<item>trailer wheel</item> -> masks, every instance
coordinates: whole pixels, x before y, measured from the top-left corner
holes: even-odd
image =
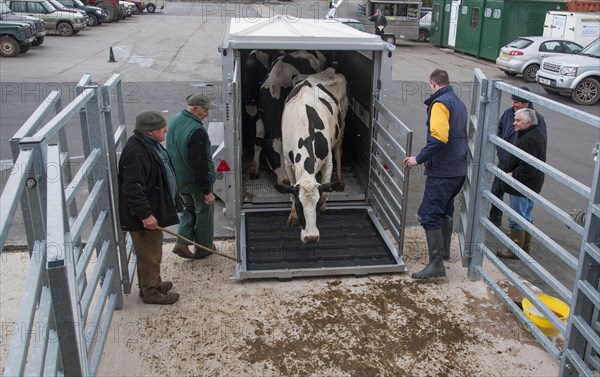
[[[146,9],[148,13],[154,13],[156,8],[155,4],[151,3],[150,3],[146,5]]]
[[[421,29],[419,32],[418,41],[423,42],[425,42],[429,37],[429,33],[425,30]]]
[[[528,66],[527,66],[523,72],[523,77],[526,82],[535,82],[536,80],[536,74],[539,68],[539,64],[532,64]]]
[[[581,105],[592,105],[596,103],[600,98],[600,84],[595,78],[589,77],[583,80],[577,85],[575,89],[571,94],[572,99],[577,103]]]
[[[113,5],[102,1],[103,2],[99,2],[95,5],[106,11],[108,15],[106,19],[105,18],[105,22],[110,23],[117,21],[121,18],[117,18],[118,14],[117,11]]]
[[[34,42],[32,42],[33,47],[34,46],[40,46],[44,41],[44,36],[39,36],[37,37],[36,38]]]
[[[20,52],[21,48],[19,44],[16,40],[11,37],[7,36],[2,36],[0,39],[0,56],[5,57],[13,57],[17,56]]]
[[[395,45],[396,41],[396,39],[394,35],[386,35],[384,38],[385,41],[390,44]]]

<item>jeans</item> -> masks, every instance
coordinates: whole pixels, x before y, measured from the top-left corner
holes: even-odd
[[[534,202],[526,197],[523,197],[514,195],[510,195],[510,207],[515,211],[521,216],[531,223],[533,219],[532,218],[532,210],[534,206]],[[524,228],[514,221],[513,218],[509,217],[509,228],[517,230],[524,230]]]
[[[433,230],[440,229],[441,225],[441,218],[444,217],[452,218],[454,211],[454,198],[460,192],[467,176],[461,176],[459,177],[427,177],[422,201],[417,213],[420,224],[426,230]]]
[[[178,229],[179,234],[199,244],[208,248],[212,248],[214,233],[214,205],[207,205],[204,201],[204,194],[200,192],[195,194],[180,194],[185,208],[180,216],[180,223]],[[205,251],[195,247],[196,253],[202,253]],[[186,244],[186,241],[178,239],[176,242]]]

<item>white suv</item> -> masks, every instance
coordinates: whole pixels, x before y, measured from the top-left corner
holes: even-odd
[[[600,37],[590,44],[578,54],[565,56],[556,56],[545,58],[542,62],[541,66],[536,75],[536,80],[544,89],[548,94],[568,94],[577,103],[583,105],[594,105],[600,98]]]

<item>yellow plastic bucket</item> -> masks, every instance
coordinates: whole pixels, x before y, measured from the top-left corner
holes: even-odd
[[[560,332],[552,324],[526,297],[522,301],[523,310],[526,315],[546,336],[553,337],[558,336]],[[554,312],[561,321],[566,323],[566,321],[569,315],[570,309],[568,305],[559,299],[545,294],[537,294],[537,297],[549,308]]]

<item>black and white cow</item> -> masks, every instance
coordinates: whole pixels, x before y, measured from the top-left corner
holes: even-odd
[[[288,220],[288,225],[301,224],[301,240],[305,243],[318,242],[320,235],[317,226],[317,211],[325,211],[328,192],[335,190],[344,191],[341,163],[343,138],[345,127],[345,119],[348,108],[348,86],[344,75],[335,73],[335,69],[329,68],[324,71],[304,78],[300,76],[294,88],[287,98],[282,119],[282,127],[284,162],[290,185],[281,184],[275,185],[279,192],[292,194],[292,207]],[[331,182],[334,156],[336,161],[337,181]],[[316,175],[321,171],[321,182],[317,182]]]
[[[282,167],[281,126],[281,120],[286,97],[292,89],[294,77],[301,74],[312,74],[322,71],[326,65],[326,57],[318,51],[295,51],[279,57],[275,60],[261,86],[257,104],[259,118],[256,123],[256,135],[254,143],[254,155],[250,172],[249,179],[257,179],[260,175],[260,156],[264,147],[270,168],[277,174],[277,183],[288,182]]]

